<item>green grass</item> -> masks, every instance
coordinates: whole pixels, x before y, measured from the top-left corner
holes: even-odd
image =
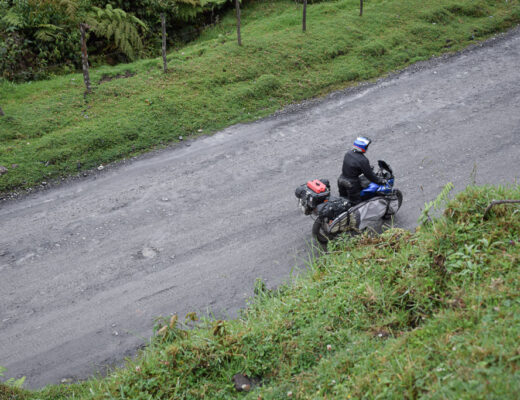
[[[149,346],[123,368],[102,379],[95,379],[72,385],[51,386],[39,391],[12,390],[0,384],[0,399],[89,399],[93,400],[108,399],[345,399],[354,398],[515,399],[520,388],[520,280],[520,207],[516,205],[500,205],[493,208],[488,218],[483,220],[483,210],[492,199],[520,199],[520,187],[470,187],[446,204],[444,214],[423,225],[414,233],[392,228],[380,236],[337,241],[329,246],[328,253],[312,261],[309,270],[273,292],[265,291],[259,283],[256,296],[238,319],[226,321],[205,320],[188,330],[182,328],[193,325],[193,315],[188,315],[184,323],[166,320],[156,327],[156,333]],[[260,379],[261,384],[248,393],[235,392],[231,379],[236,372]]]
[[[469,44],[515,25],[520,21],[520,0],[370,0],[365,2],[364,17],[358,17],[358,0],[344,0],[311,4],[308,9],[308,32],[301,33],[301,6],[287,0],[249,2],[243,11],[243,47],[236,45],[235,20],[231,11],[218,26],[206,30],[196,42],[168,55],[170,72],[162,75],[160,59],[142,60],[131,64],[98,68],[91,71],[94,93],[84,100],[82,74],[60,76],[50,80],[15,85],[4,81],[0,83],[0,104],[7,116],[0,118],[0,164],[8,168],[8,173],[0,177],[0,193],[33,186],[40,182],[62,177],[176,142],[181,135],[185,138],[210,133],[234,123],[248,121],[270,114],[286,105],[377,77],[440,53],[458,51]],[[115,76],[127,72],[136,73],[132,77],[99,83],[103,75]]]

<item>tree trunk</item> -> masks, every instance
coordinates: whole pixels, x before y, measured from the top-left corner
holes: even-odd
[[[5,115],[5,114],[0,106],[0,117]]]
[[[88,56],[87,52],[86,37],[86,31],[88,27],[85,23],[80,23],[81,40],[82,62],[83,73],[84,81],[86,88],[86,93],[90,93],[92,92],[89,74]]]
[[[364,15],[363,14],[363,0],[360,0],[360,16]]]
[[[162,36],[162,50],[163,66],[163,70],[165,74],[167,72],[167,68],[166,47],[166,28],[165,13],[161,13]]]
[[[306,30],[306,14],[307,4],[307,0],[304,0],[303,3],[303,18],[302,27],[304,33]]]
[[[239,0],[235,0],[236,13],[237,19],[237,35],[238,45],[240,46],[242,45],[240,28],[241,26],[240,7]]]

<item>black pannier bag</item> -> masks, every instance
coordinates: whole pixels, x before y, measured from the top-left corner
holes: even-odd
[[[328,201],[319,205],[317,209],[318,213],[318,216],[323,218],[334,219],[342,213],[346,211],[351,207],[351,203],[347,199],[340,197],[333,197],[331,196]]]
[[[383,216],[387,218],[396,214],[396,213],[399,209],[399,200],[398,196],[394,193],[390,194],[392,195],[386,196],[388,205],[387,206],[387,210],[385,216]]]
[[[330,195],[330,184],[328,180],[324,179],[320,180],[316,179],[298,187],[295,192],[296,197],[302,200],[304,206],[307,206],[313,209],[326,200]]]
[[[306,185],[300,185],[302,186],[298,186],[295,191],[295,196],[299,199],[304,199],[306,194]]]

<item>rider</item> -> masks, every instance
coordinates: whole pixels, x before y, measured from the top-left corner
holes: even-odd
[[[348,198],[354,206],[361,202],[360,193],[362,189],[361,185],[360,176],[362,173],[370,181],[380,185],[386,184],[386,181],[375,174],[370,166],[369,161],[364,154],[367,150],[371,142],[370,138],[362,137],[358,137],[354,142],[352,149],[346,152],[343,162],[342,173],[338,179],[338,185],[340,196]]]

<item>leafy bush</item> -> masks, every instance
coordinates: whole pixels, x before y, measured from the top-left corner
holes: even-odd
[[[24,383],[26,378],[23,377],[18,379],[10,378],[3,382],[3,384],[0,383],[0,399],[6,399],[21,400],[26,398],[25,393],[20,390]],[[4,367],[0,366],[0,378],[4,376],[4,373],[8,370]]]
[[[0,76],[5,79],[13,81],[24,81],[34,79],[43,79],[46,75],[45,70],[46,64],[45,60],[39,58],[35,52],[31,50],[28,41],[16,32],[11,32],[0,36]]]
[[[16,0],[11,2],[2,2],[5,13],[0,19],[0,52],[5,49],[7,57],[3,63],[0,59],[0,75],[7,79],[19,81],[24,80],[33,80],[46,78],[52,70],[57,69],[66,70],[79,65],[79,54],[77,50],[79,42],[79,32],[66,25],[69,18],[66,13],[66,9],[53,1],[36,2]],[[8,3],[13,3],[8,7]]]
[[[152,54],[160,47],[160,13],[165,12],[167,16],[169,36],[172,40],[176,38],[193,39],[200,31],[200,25],[204,24],[204,13],[217,11],[226,5],[226,0],[210,0],[206,1],[192,0],[142,0],[134,2],[125,1],[69,0],[52,0],[38,1],[15,0],[11,1],[0,0],[0,76],[10,80],[20,81],[42,79],[55,72],[66,73],[81,67],[79,22],[88,22],[93,31],[89,46],[90,62],[97,60],[104,62],[128,61],[143,53]],[[188,27],[188,34],[182,31]],[[140,29],[146,26],[152,29]]]

